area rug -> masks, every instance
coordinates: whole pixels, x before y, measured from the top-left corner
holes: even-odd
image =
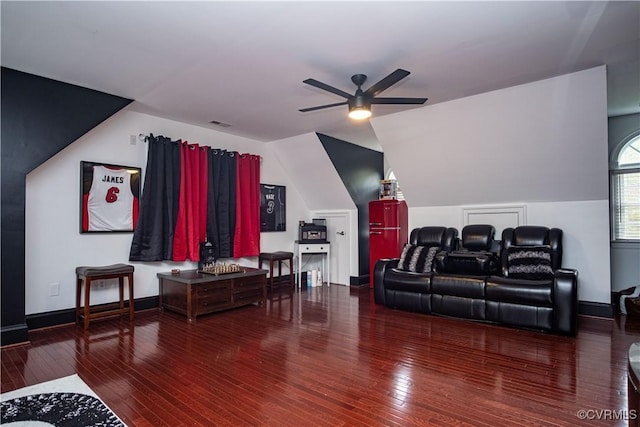
[[[6,393],[0,395],[1,407],[1,415],[0,424],[13,427],[34,426],[51,426],[64,427],[95,426],[124,427],[125,425],[98,397],[84,381],[77,374],[66,377],[26,387]]]

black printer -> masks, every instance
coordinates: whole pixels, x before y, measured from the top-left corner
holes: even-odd
[[[313,219],[313,223],[308,223],[304,221],[299,221],[299,232],[298,241],[301,243],[323,243],[327,242],[327,235],[326,220],[322,219]]]

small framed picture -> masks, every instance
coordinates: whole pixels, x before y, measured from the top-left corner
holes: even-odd
[[[80,170],[80,233],[130,232],[134,231],[138,216],[141,181],[141,168],[135,167],[84,161],[81,161]]]
[[[286,231],[286,187],[278,185],[260,184],[260,214],[261,232]]]

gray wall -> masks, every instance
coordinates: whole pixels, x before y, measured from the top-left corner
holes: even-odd
[[[606,133],[607,104],[605,66],[581,72],[420,108],[396,114],[373,118],[371,122],[385,154],[401,185],[409,206],[446,206],[468,204],[510,203],[515,201],[542,202],[606,200],[608,196]]]

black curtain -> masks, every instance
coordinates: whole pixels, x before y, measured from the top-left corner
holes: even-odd
[[[129,261],[150,261],[173,260],[173,240],[177,217],[180,186],[180,141],[173,141],[169,138],[161,136],[154,137],[151,133],[147,138],[148,146],[147,168],[145,172],[144,187],[140,203],[140,213],[134,233],[129,257]]]
[[[233,257],[233,246],[236,221],[236,191],[237,153],[225,150],[213,149],[208,152],[208,172],[209,178],[207,212],[207,238],[209,242],[214,243],[216,258],[228,258]]]

